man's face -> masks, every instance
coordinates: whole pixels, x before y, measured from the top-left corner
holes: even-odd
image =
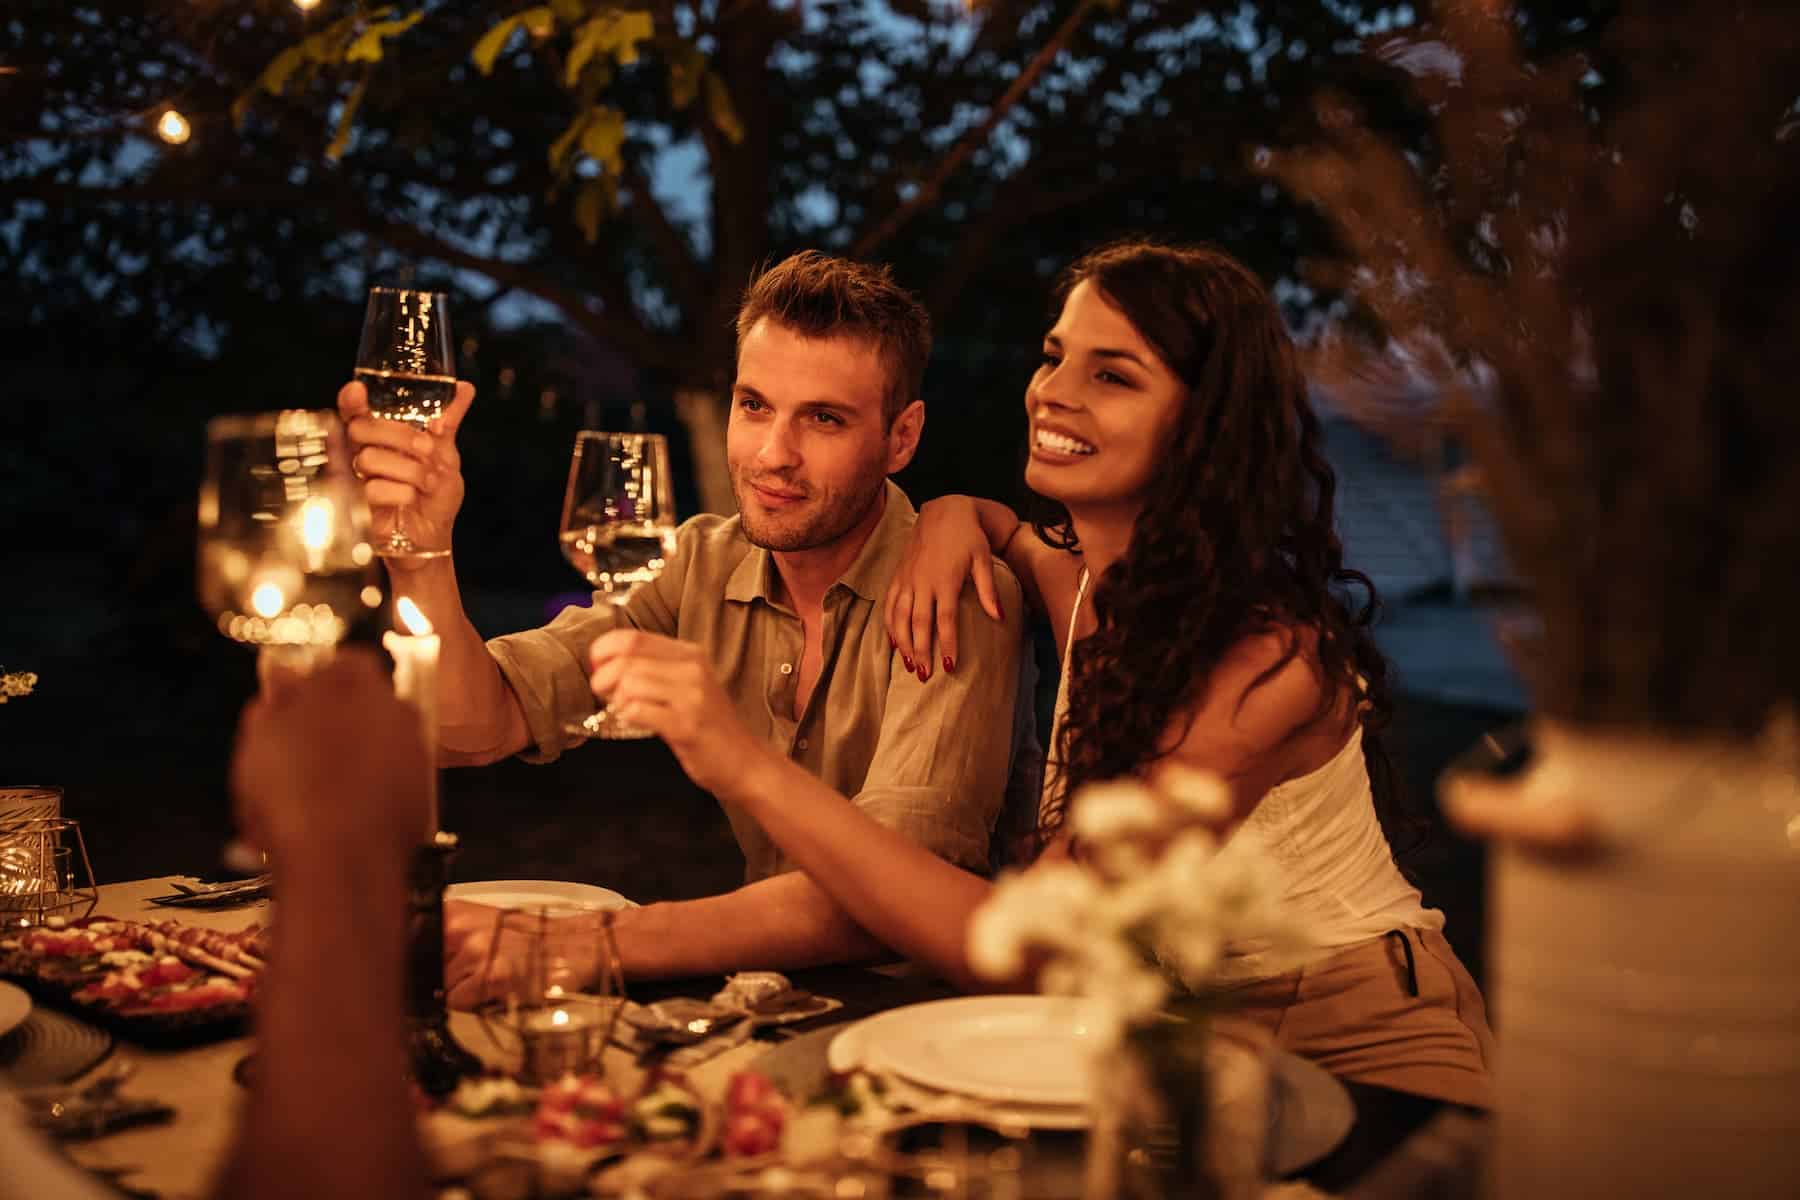
[[[813,340],[764,317],[741,339],[728,428],[728,463],[745,533],[752,543],[777,552],[826,547],[852,530],[876,502],[896,458],[882,410],[887,374],[874,345],[844,336]]]

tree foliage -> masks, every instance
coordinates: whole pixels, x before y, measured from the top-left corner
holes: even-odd
[[[1018,246],[1047,264],[1103,228],[1136,222],[1239,237],[1269,220],[1274,204],[1259,199],[1224,222],[1209,190],[1239,195],[1244,146],[1280,135],[1317,83],[1351,63],[1358,33],[1385,20],[1344,2],[1163,4],[1144,0],[996,0],[975,10],[923,0],[806,3],[571,0],[393,5],[198,5],[182,0],[39,3],[4,23],[5,188],[15,206],[4,266],[27,281],[28,315],[105,299],[172,332],[229,322],[233,294],[352,296],[368,273],[402,262],[480,273],[488,302],[525,292],[643,365],[714,383],[729,362],[727,320],[735,295],[758,262],[813,243],[894,261],[947,317],[993,261]],[[170,105],[187,115],[194,136],[179,148],[155,141],[151,123]]]
[[[12,204],[0,238],[11,323],[116,323],[136,336],[208,351],[316,312],[351,321],[368,282],[402,276],[452,288],[463,329],[493,317],[559,316],[597,356],[628,365],[654,402],[679,389],[720,394],[734,358],[730,315],[757,265],[806,245],[888,261],[934,312],[942,350],[927,387],[958,399],[975,455],[1011,452],[1018,391],[1043,323],[1045,286],[1059,265],[1105,236],[1132,231],[1220,241],[1271,279],[1294,278],[1296,261],[1324,244],[1324,230],[1252,169],[1253,149],[1307,136],[1315,121],[1310,98],[1327,84],[1404,127],[1396,73],[1362,55],[1367,41],[1418,17],[1410,5],[1343,0],[992,0],[969,7],[954,0],[454,0],[405,0],[383,6],[327,0],[305,13],[284,0],[199,5],[187,0],[34,0],[0,23],[0,191]],[[1527,27],[1546,41],[1582,35],[1564,3]],[[154,121],[174,106],[193,126],[185,145],[159,142]],[[954,441],[929,439],[924,469],[953,453]]]

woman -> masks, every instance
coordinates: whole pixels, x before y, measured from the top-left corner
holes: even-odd
[[[1319,957],[1296,968],[1240,953],[1227,960],[1236,1000],[1284,1045],[1347,1079],[1456,1103],[1486,1106],[1489,1035],[1479,994],[1441,935],[1442,919],[1398,873],[1377,819],[1366,758],[1382,763],[1371,734],[1386,716],[1385,668],[1367,632],[1374,597],[1365,577],[1345,570],[1333,525],[1333,475],[1323,459],[1293,347],[1274,304],[1253,274],[1219,251],[1125,242],[1097,250],[1070,267],[1058,289],[1059,313],[1025,397],[1031,444],[1025,482],[1064,514],[1033,538],[1005,505],[953,496],[926,505],[889,598],[890,633],[909,664],[954,663],[954,599],[971,573],[993,616],[990,554],[1001,554],[1055,630],[1064,663],[1040,822],[1041,858],[1081,857],[1062,827],[1066,799],[1086,783],[1178,764],[1215,771],[1231,786],[1226,831],[1254,830],[1286,871],[1289,902],[1321,936]],[[966,925],[991,885],[910,845],[777,756],[712,750],[673,727],[665,736],[697,781],[744,808],[851,916],[888,945],[964,984],[980,986],[966,959]],[[604,640],[595,645],[595,691],[662,719]],[[1348,582],[1369,589],[1369,603],[1354,614],[1337,590]]]

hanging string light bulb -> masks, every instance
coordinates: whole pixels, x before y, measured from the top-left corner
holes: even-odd
[[[318,6],[320,0],[293,0],[294,6],[299,10],[303,12],[309,12]]]
[[[180,145],[188,142],[191,132],[190,122],[177,110],[169,107],[156,122],[156,132],[162,140],[171,145]]]

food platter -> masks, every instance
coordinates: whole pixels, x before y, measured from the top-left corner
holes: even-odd
[[[153,923],[93,916],[7,932],[0,939],[0,973],[38,1000],[76,1014],[131,1040],[155,1043],[185,1043],[238,1035],[247,1028],[252,999],[264,962],[264,933],[255,927],[232,935],[166,921]]]

